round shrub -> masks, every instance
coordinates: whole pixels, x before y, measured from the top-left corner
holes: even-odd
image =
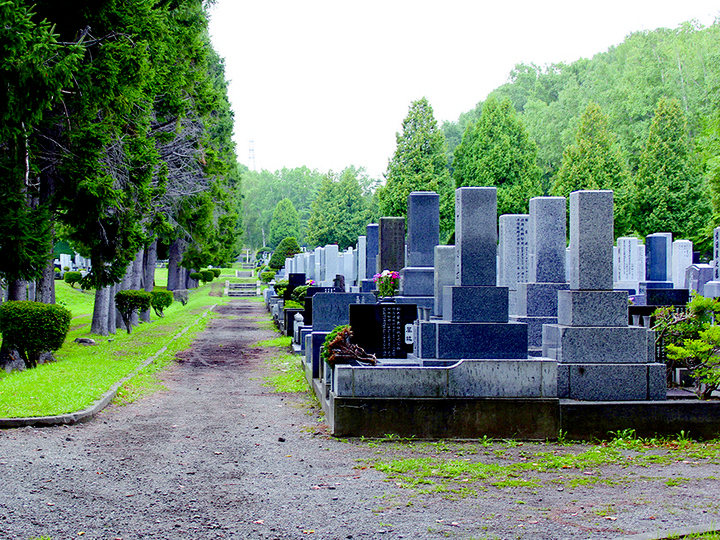
[[[203,270],[199,272],[202,276],[201,280],[205,283],[212,282],[215,278],[215,273],[210,270]]]
[[[189,274],[189,278],[194,281],[198,282],[203,280],[203,277],[202,273],[198,272],[194,272]]]
[[[293,291],[291,295],[292,300],[300,304],[304,304],[304,301],[307,293],[308,285],[301,285],[303,286],[296,287]]]
[[[28,368],[35,367],[41,354],[45,352],[58,350],[63,344],[68,333],[72,316],[70,311],[66,307],[29,301],[9,301],[0,306],[0,331],[3,337],[2,344],[3,349],[16,349]]]
[[[282,269],[285,264],[285,259],[290,258],[302,251],[295,237],[287,237],[282,240],[274,252],[268,264],[272,268],[277,270]]]
[[[274,286],[275,294],[280,297],[284,296],[285,291],[289,285],[289,281],[286,279],[281,279],[276,282]]]
[[[219,278],[222,272],[222,270],[218,268],[210,268],[212,269],[208,269],[213,272],[214,276],[215,279]]]
[[[170,306],[173,302],[173,292],[165,290],[155,290],[151,292],[151,305],[158,317],[164,317],[164,309]]]
[[[272,280],[276,272],[271,270],[269,271],[265,271],[260,274],[261,280],[262,281],[266,283],[267,283]]]
[[[69,272],[65,272],[64,277],[64,281],[74,288],[75,284],[80,283],[82,279],[82,272],[70,271]]]
[[[152,295],[149,292],[136,290],[124,290],[115,294],[115,303],[117,308],[120,313],[128,333],[131,333],[131,320],[133,313],[145,311],[151,308]]]

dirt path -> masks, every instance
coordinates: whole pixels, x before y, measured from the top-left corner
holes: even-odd
[[[218,309],[220,315],[165,376],[167,389],[125,407],[110,406],[89,424],[41,429],[25,428],[0,432],[0,539],[26,539],[45,536],[53,540],[86,539],[253,539],[308,538],[325,539],[456,538],[599,539],[686,525],[720,522],[718,514],[719,465],[682,463],[656,468],[610,467],[589,472],[614,481],[561,489],[554,483],[534,488],[489,486],[471,497],[454,499],[401,488],[366,463],[390,452],[403,452],[392,445],[370,445],[364,441],[339,441],[326,436],[302,395],[273,394],[260,381],[267,371],[262,362],[270,352],[252,345],[277,334],[258,325],[256,319],[267,315],[263,304],[238,300]],[[488,460],[522,459],[518,447],[488,453]],[[682,482],[668,487],[667,478],[682,478]]]

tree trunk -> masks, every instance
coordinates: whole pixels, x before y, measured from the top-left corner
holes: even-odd
[[[117,284],[109,287],[109,299],[107,308],[108,310],[108,330],[109,334],[116,334],[117,328],[117,310],[115,306],[115,295],[119,288]]]
[[[27,283],[24,281],[18,280],[16,281],[11,281],[8,286],[8,300],[27,300]]]
[[[133,290],[142,290],[143,272],[143,250],[140,250],[136,255],[134,260],[130,268],[129,285],[126,289]],[[133,311],[131,318],[131,326],[137,326],[139,323],[139,315],[137,311]]]
[[[91,333],[103,336],[109,336],[109,311],[111,291],[112,287],[104,287],[102,288],[96,289],[95,296],[91,329]]]
[[[37,283],[36,300],[43,303],[50,304],[56,304],[55,287],[55,271],[52,257],[51,257],[44,269],[41,277]]]
[[[144,250],[143,267],[143,289],[147,292],[152,292],[154,288],[154,279],[157,260],[157,240],[155,240]],[[141,313],[141,320],[144,322],[150,322],[150,309]]]
[[[182,272],[184,269],[180,266],[187,244],[185,240],[181,239],[177,239],[169,246],[168,279],[167,290],[171,291],[186,288],[185,279],[183,279]]]
[[[34,281],[28,281],[27,284],[27,296],[28,300],[32,301],[36,301],[36,282]]]

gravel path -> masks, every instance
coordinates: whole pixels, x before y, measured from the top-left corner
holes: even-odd
[[[417,489],[407,489],[369,465],[378,458],[409,455],[403,444],[336,440],[327,435],[312,404],[302,395],[272,393],[260,380],[268,372],[262,361],[274,352],[253,345],[276,334],[256,322],[267,313],[262,304],[238,300],[217,309],[222,316],[211,321],[206,331],[164,376],[167,389],[127,406],[110,406],[88,424],[39,429],[24,428],[0,432],[0,539],[27,539],[45,536],[53,540],[86,539],[392,539],[396,538],[603,539],[683,526],[719,523],[719,459],[690,459],[660,466],[608,466],[566,471],[558,484],[558,472],[534,474],[543,483],[526,488],[511,482],[500,487],[475,482],[477,495],[423,494]],[[496,442],[486,447],[436,444],[422,447],[426,455],[503,464],[521,462],[529,452],[560,451],[558,445],[521,445]],[[562,451],[580,452],[588,447],[562,447]]]

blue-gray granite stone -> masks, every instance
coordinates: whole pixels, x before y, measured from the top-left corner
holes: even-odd
[[[457,322],[495,322],[499,323],[508,322],[508,287],[461,287],[451,286],[444,288],[443,298],[444,302],[443,309],[443,320]]]
[[[493,187],[463,187],[456,190],[455,211],[456,271],[455,286],[495,286],[497,272],[496,265],[497,243],[497,190]]]
[[[434,296],[434,277],[435,273],[433,267],[408,267],[403,268],[400,272],[400,283],[399,287],[401,296]]]
[[[519,283],[516,298],[516,312],[517,316],[526,317],[556,317],[558,306],[558,291],[569,290],[569,283]]]
[[[565,197],[536,197],[529,200],[529,251],[531,256],[528,282],[547,283],[560,283],[565,282],[566,217],[567,213]]]
[[[377,261],[379,250],[379,224],[368,224],[366,227],[366,271],[365,273],[366,279],[372,279],[375,274],[378,273],[377,265]]]
[[[376,299],[374,295],[370,293],[320,293],[313,296],[312,307],[312,323],[314,332],[329,332],[339,325],[345,325],[349,323],[349,304],[366,304],[375,303]]]
[[[378,265],[378,273],[385,270],[394,271],[400,271],[405,265],[405,218],[401,217],[381,217],[379,225],[379,242]]]
[[[444,359],[450,358],[467,359],[527,359],[527,326],[519,323],[452,323],[445,321],[436,321],[437,343],[437,358]]]
[[[587,291],[567,290],[558,292],[558,324],[572,326],[628,326],[628,295],[626,291]]]
[[[570,288],[577,290],[613,290],[613,248],[614,244],[613,227],[613,192],[609,190],[573,191],[570,196]]]
[[[668,271],[668,258],[670,255],[670,247],[668,244],[668,239],[666,235],[660,233],[657,233],[646,236],[646,281],[669,281]]]
[[[434,249],[439,243],[439,195],[431,191],[418,191],[409,193],[407,205],[407,267],[432,267],[434,262]]]

